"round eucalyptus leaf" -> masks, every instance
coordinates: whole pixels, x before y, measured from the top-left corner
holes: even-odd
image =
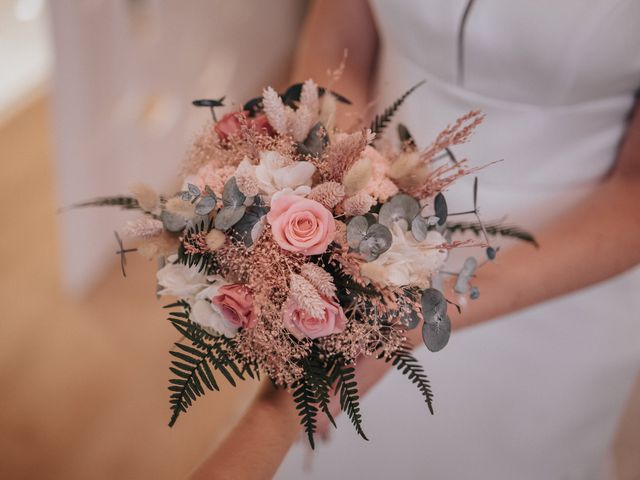
[[[196,214],[201,215],[206,215],[210,213],[214,209],[216,205],[216,198],[207,194],[206,196],[202,197],[196,206],[195,209]]]
[[[215,227],[219,230],[225,231],[232,227],[241,220],[244,215],[246,208],[243,204],[240,206],[226,206],[221,209],[217,214],[215,218]]]
[[[421,298],[422,314],[426,323],[430,323],[437,322],[439,317],[446,315],[447,307],[446,299],[440,290],[433,288],[428,288],[423,291]]]
[[[187,221],[183,216],[170,212],[164,209],[161,214],[161,220],[165,229],[170,232],[181,232],[186,227]]]
[[[254,227],[260,220],[262,216],[266,214],[266,209],[256,206],[252,206],[247,208],[242,218],[236,223],[232,227],[233,232],[239,240],[242,240],[246,246],[251,246],[252,243],[251,232]]]
[[[299,153],[306,155],[310,155],[317,158],[321,155],[329,141],[329,139],[327,135],[323,133],[324,127],[319,121],[312,128],[303,143],[297,145]]]
[[[356,216],[351,219],[347,225],[347,241],[349,246],[354,249],[357,250],[362,240],[365,236],[369,227],[368,219],[363,216]]]
[[[458,276],[454,289],[455,292],[463,294],[467,292],[470,289],[469,282],[475,271],[477,267],[477,261],[475,257],[468,257],[465,261],[463,266]]]
[[[424,322],[422,329],[422,334],[423,340],[427,348],[432,352],[436,352],[442,350],[447,344],[449,340],[451,332],[451,323],[448,315],[440,316],[437,322],[430,323]]]
[[[436,273],[432,275],[431,280],[431,287],[442,292],[444,288],[444,278],[442,274]]]
[[[486,253],[489,260],[493,260],[496,258],[497,250],[494,248],[490,246],[486,248]]]
[[[400,220],[404,220],[408,225],[421,210],[419,202],[411,196],[404,194],[397,194],[381,207],[378,218],[379,223],[390,228],[392,224]]]
[[[187,184],[188,190],[193,196],[197,197],[201,195],[201,193],[200,189],[196,185],[189,183]]]
[[[175,196],[177,196],[183,200],[189,202],[193,199],[193,195],[188,191],[181,191]]]
[[[226,183],[223,190],[222,200],[225,207],[235,207],[243,205],[246,199],[246,197],[239,189],[237,185],[235,177],[231,177]]]
[[[364,255],[367,262],[373,261],[390,248],[392,244],[392,235],[389,229],[383,225],[379,224],[374,224],[368,228],[366,235],[359,244],[359,251]]]
[[[475,300],[479,298],[480,294],[480,292],[478,288],[476,287],[472,287],[470,291],[470,298],[473,300]]]
[[[438,225],[444,225],[447,219],[448,214],[448,210],[447,203],[445,197],[442,193],[438,193],[435,198],[434,205],[435,214],[438,218]]]
[[[422,215],[417,215],[411,223],[411,231],[416,241],[421,242],[425,240],[427,236],[429,225],[428,220],[421,216]]]

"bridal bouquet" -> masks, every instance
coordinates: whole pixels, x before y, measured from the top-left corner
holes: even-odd
[[[417,84],[374,120],[369,127],[343,133],[334,127],[336,104],[349,100],[308,80],[279,94],[271,87],[239,109],[217,119],[215,109],[224,105],[222,100],[196,100],[194,105],[210,108],[215,121],[196,140],[183,168],[181,191],[166,197],[143,185],[132,187],[132,195],[95,199],[80,206],[112,205],[140,211],[141,216],[127,225],[123,235],[138,245],[125,249],[119,236],[124,273],[125,253],[134,251],[161,263],[157,273],[158,295],[177,297],[169,306],[169,320],[181,336],[172,352],[170,390],[171,426],[206,390],[218,390],[222,380],[235,386],[238,381],[266,375],[275,386],[291,391],[305,431],[313,448],[318,413],[324,413],[335,426],[328,406],[332,390],[339,396],[340,406],[365,440],[354,367],[362,356],[374,356],[393,365],[417,387],[432,414],[433,394],[427,377],[406,343],[406,331],[420,327],[426,348],[437,352],[447,344],[451,329],[442,283],[443,274],[454,276],[456,294],[476,299],[480,292],[472,285],[477,258],[469,257],[459,272],[444,271],[450,249],[473,246],[484,249],[487,262],[494,258],[497,250],[490,246],[490,235],[512,235],[531,242],[533,238],[517,228],[483,224],[476,205],[477,181],[470,195],[473,205],[470,211],[449,213],[443,190],[457,179],[474,171],[465,160],[456,160],[449,147],[466,142],[483,117],[477,110],[466,114],[442,131],[429,147],[419,148],[404,125],[398,125],[399,147],[378,146],[377,139]],[[475,216],[473,222],[451,223],[448,218],[463,213]],[[454,239],[461,230],[476,234],[470,239]]]

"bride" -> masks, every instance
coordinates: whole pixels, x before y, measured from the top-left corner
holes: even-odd
[[[364,360],[358,367],[362,390],[375,389],[362,403],[369,442],[364,442],[344,423],[316,453],[312,472],[303,473],[303,446],[293,447],[275,476],[281,479],[317,478],[550,479],[604,479],[608,450],[622,407],[640,365],[640,272],[633,268],[640,260],[640,116],[634,113],[635,93],[640,87],[640,3],[636,0],[565,0],[561,2],[478,0],[348,0],[323,0],[312,4],[299,46],[295,79],[326,78],[326,66],[339,64],[345,47],[349,53],[346,70],[335,88],[354,102],[353,112],[362,112],[372,99],[383,108],[413,84],[427,79],[397,115],[424,148],[445,124],[473,108],[488,115],[471,142],[453,151],[477,165],[504,158],[503,162],[480,173],[480,207],[485,218],[499,220],[500,211],[510,211],[509,221],[534,230],[541,248],[505,244],[496,261],[477,272],[481,298],[466,305],[462,315],[450,311],[456,331],[447,349],[434,355],[419,347],[416,353],[430,375],[436,396],[436,416],[428,416],[419,397],[402,378]],[[264,389],[246,416],[217,451],[193,474],[199,478],[270,478],[298,433],[297,417],[287,393]],[[446,194],[452,210],[468,210],[470,185],[460,182]],[[346,111],[342,122],[347,125],[354,119]]]

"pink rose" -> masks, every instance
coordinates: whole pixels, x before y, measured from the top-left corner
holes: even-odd
[[[237,328],[252,328],[256,322],[256,318],[253,306],[253,298],[250,290],[242,284],[229,284],[221,286],[218,290],[218,294],[211,299],[212,303],[217,306],[227,322]]]
[[[275,132],[269,123],[265,115],[259,115],[253,118],[249,117],[249,113],[246,111],[236,112],[238,111],[225,114],[215,125],[214,129],[220,139],[225,140],[234,135],[238,134],[241,128],[242,123],[246,123],[251,128],[262,134],[273,135]]]
[[[333,240],[335,236],[335,222],[331,212],[318,202],[292,194],[284,194],[277,197],[271,204],[271,209],[267,215],[267,219],[272,228],[273,236],[278,245],[285,250],[310,255],[316,255],[325,252],[328,246]]]
[[[323,317],[319,318],[310,317],[295,301],[291,300],[285,305],[283,316],[283,322],[288,331],[299,339],[306,337],[313,339],[322,337],[341,332],[344,330],[346,323],[346,318],[342,309],[335,299],[330,299],[323,297],[325,305]]]

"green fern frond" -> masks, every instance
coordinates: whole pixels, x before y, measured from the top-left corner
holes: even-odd
[[[340,404],[342,411],[346,413],[354,426],[356,431],[363,439],[368,440],[362,428],[362,417],[360,412],[358,388],[355,378],[355,369],[350,365],[346,365],[338,361],[333,368],[332,377],[336,379],[335,392],[339,394]]]
[[[315,448],[314,436],[317,426],[317,422],[316,418],[318,410],[316,403],[315,388],[309,381],[309,377],[305,375],[292,385],[293,393],[293,398],[300,418],[300,422],[306,432],[311,448]]]
[[[63,211],[78,208],[92,207],[111,206],[119,207],[126,210],[136,209],[140,209],[138,202],[135,198],[127,196],[113,196],[109,197],[101,197],[90,200],[72,205],[60,210]]]
[[[193,242],[194,237],[202,233],[207,233],[213,229],[213,220],[208,219],[194,225],[187,230],[179,246],[177,254],[180,263],[189,267],[197,267],[199,272],[204,272],[208,274],[213,274],[217,273],[217,266],[215,261],[215,257],[210,251],[191,253],[187,252],[184,245]]]
[[[431,414],[434,415],[433,404],[433,393],[428,379],[421,364],[419,362],[406,347],[401,347],[390,356],[383,359],[390,363],[417,386],[425,401]]]
[[[502,236],[515,238],[532,244],[538,249],[539,245],[532,234],[519,227],[512,225],[503,225],[499,223],[485,225],[486,233],[493,236]],[[462,222],[458,223],[447,224],[446,229],[454,233],[459,232],[469,231],[479,236],[482,232],[482,226],[478,223],[469,222],[467,223]]]
[[[185,339],[191,342],[191,345],[177,342],[170,354],[173,358],[171,362],[170,371],[175,375],[170,380],[170,407],[172,414],[168,426],[173,426],[181,413],[185,412],[197,398],[205,394],[205,390],[219,390],[219,385],[214,372],[220,373],[232,386],[236,386],[236,379],[244,380],[241,369],[236,362],[245,363],[238,357],[233,340],[223,336],[215,337],[188,320],[190,309],[189,305],[182,300],[171,305],[171,308],[180,308],[169,313],[169,321]]]
[[[329,409],[330,399],[331,384],[329,379],[330,375],[329,368],[319,358],[317,350],[313,349],[306,363],[306,373],[310,383],[313,387],[318,406],[327,417],[333,426],[336,427],[335,421]]]
[[[404,102],[408,96],[414,92],[419,87],[425,83],[425,79],[409,89],[392,104],[384,110],[382,114],[375,116],[370,126],[371,131],[377,135],[381,134],[389,123],[399,108]]]

